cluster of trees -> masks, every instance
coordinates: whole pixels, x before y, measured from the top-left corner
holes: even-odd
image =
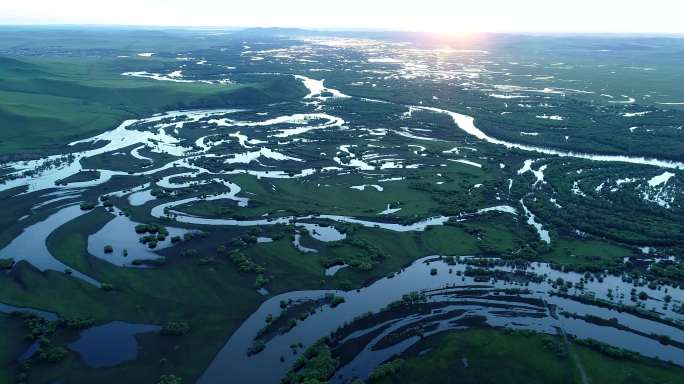
[[[276,334],[284,334],[288,332],[298,324],[298,320],[303,321],[310,315],[316,312],[316,307],[320,301],[318,300],[312,300],[305,303],[298,303],[299,305],[288,307],[291,304],[286,301],[281,301],[281,308],[285,309],[277,316],[273,316],[272,314],[268,314],[265,319],[266,325],[258,331],[255,340],[259,340],[264,341],[269,339]]]
[[[295,361],[293,366],[282,381],[283,384],[291,384],[306,383],[310,384],[321,383],[326,383],[334,374],[339,364],[339,360],[332,356],[332,352],[327,342],[326,338],[318,341],[305,351],[301,357]]]
[[[265,275],[266,270],[264,267],[256,263],[243,253],[236,250],[234,250],[228,253],[228,257],[238,268],[242,272],[249,273],[253,273],[257,275],[253,284],[255,288],[261,288],[267,285],[274,277]],[[217,251],[220,256],[227,253],[225,246],[220,246]]]
[[[67,357],[69,353],[67,349],[61,346],[53,346],[50,340],[46,337],[42,337],[38,340],[39,346],[34,356],[40,361],[50,363],[56,363],[62,360]]]
[[[638,130],[632,133],[627,132],[627,121],[623,115],[625,108],[641,108],[635,104],[627,107],[622,105],[606,106],[572,98],[563,98],[556,112],[567,119],[557,122],[536,118],[539,108],[519,108],[513,103],[509,105],[514,113],[502,118],[500,104],[490,98],[486,98],[479,102],[473,99],[471,106],[477,109],[476,125],[491,136],[504,140],[583,153],[595,153],[621,155],[627,154],[644,156],[648,158],[665,158],[682,161],[683,157],[681,152],[682,140],[681,133],[672,122],[681,120],[683,112],[673,110],[653,110],[647,115],[639,118],[639,125],[646,126],[658,134]],[[533,131],[543,133],[535,136],[519,135],[521,131]],[[548,100],[528,100],[525,104],[547,104]],[[573,139],[565,141],[565,135],[569,135]],[[623,131],[627,134],[615,134]]]
[[[325,296],[326,303],[327,301],[331,307],[332,308],[334,308],[345,302],[345,298],[341,296],[337,296],[337,295],[331,293],[327,293]]]
[[[574,342],[578,344],[583,345],[590,348],[595,350],[607,356],[618,359],[623,359],[636,360],[640,358],[640,356],[638,353],[634,352],[611,346],[602,342],[590,338],[588,339],[575,339]]]
[[[26,339],[32,341],[44,336],[51,336],[57,328],[58,323],[47,320],[33,313],[16,311],[11,313],[12,316],[20,318],[23,322],[24,327],[27,328],[28,332],[25,336]]]
[[[229,255],[230,260],[238,267],[240,271],[250,273],[262,274],[265,272],[265,268],[251,260],[251,259],[241,252],[237,251],[233,251]]]
[[[76,330],[85,329],[91,327],[95,324],[95,319],[88,317],[74,317],[70,318],[66,318],[58,320],[58,324],[60,327],[72,330]]]
[[[617,192],[610,194],[610,199],[594,196],[580,197],[570,192],[577,175],[572,172],[567,174],[550,174],[546,176],[559,192],[558,200],[564,209],[559,209],[545,198],[526,200],[526,205],[545,225],[573,237],[577,235],[575,230],[594,237],[635,246],[676,246],[684,244],[684,228],[680,214],[673,210],[668,211],[646,205],[641,195],[633,191],[626,193]],[[584,179],[604,181],[612,177],[613,173],[604,171],[589,178],[583,172]]]
[[[533,273],[522,270],[508,271],[496,270],[480,268],[473,268],[468,266],[464,272],[464,276],[473,277],[476,282],[485,282],[491,280],[491,279],[507,281],[519,281],[525,283],[534,282],[538,283],[544,280],[544,277]]]
[[[675,286],[679,286],[684,285],[684,264],[668,260],[664,260],[657,263],[652,263],[646,272],[650,279],[659,281],[662,283],[671,284]]]
[[[425,303],[427,301],[427,297],[425,293],[421,292],[414,291],[407,294],[404,294],[400,300],[391,303],[386,307],[389,309],[408,306]]]
[[[383,378],[397,374],[405,365],[405,359],[398,358],[388,362],[380,365],[369,375],[368,380],[371,382],[376,382],[382,380]]]
[[[340,259],[340,258],[329,260],[323,263],[326,268],[334,265],[345,264],[363,271],[368,271],[373,269],[377,265],[387,258],[387,256],[379,247],[364,240],[355,239],[348,236],[343,242],[347,244],[360,249],[360,251],[347,259]]]
[[[148,234],[141,237],[140,242],[144,244],[147,244],[149,248],[156,248],[158,242],[166,240],[166,238],[169,234],[168,230],[163,226],[155,224],[140,224],[135,226],[135,232],[138,234]],[[180,241],[180,238],[176,236],[173,237],[177,239],[172,239],[172,242],[176,242]]]
[[[58,327],[73,330],[77,330],[91,327],[94,323],[93,319],[88,317],[78,318],[65,318],[52,321],[32,313],[18,311],[11,314],[13,317],[17,317],[21,319],[25,328],[29,331],[25,336],[28,341],[38,341],[38,348],[31,358],[48,363],[55,363],[60,361],[67,357],[69,353],[67,349],[62,346],[56,346],[52,344],[51,338],[54,334]],[[28,368],[22,372],[20,383],[26,380],[28,373]]]

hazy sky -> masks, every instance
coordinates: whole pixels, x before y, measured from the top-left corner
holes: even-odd
[[[394,0],[205,0],[0,0],[0,24],[104,24],[127,25],[222,26],[269,26],[315,28],[362,28],[431,31],[456,33],[463,32],[635,32],[684,33],[684,1],[676,0],[433,0],[406,1]]]

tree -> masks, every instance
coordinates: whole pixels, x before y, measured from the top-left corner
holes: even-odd
[[[157,384],[183,384],[183,379],[175,375],[171,374],[166,374],[168,375],[161,375]]]

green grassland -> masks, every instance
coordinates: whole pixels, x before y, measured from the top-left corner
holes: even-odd
[[[0,314],[0,329],[2,329],[2,336],[0,339],[0,384],[12,383],[14,379],[13,370],[7,368],[14,364],[18,356],[17,352],[29,347],[29,342],[24,340],[25,331],[20,322],[8,315]]]
[[[302,215],[309,213],[339,214],[349,216],[374,217],[390,203],[396,204],[402,210],[393,215],[408,220],[416,220],[445,212],[443,207],[430,196],[437,194],[467,196],[474,184],[493,180],[492,176],[475,167],[464,165],[456,165],[442,171],[442,177],[437,177],[434,170],[409,172],[408,170],[401,173],[407,177],[407,182],[396,182],[376,183],[375,179],[356,174],[338,176],[334,173],[328,176],[302,181],[294,179],[260,179],[247,175],[240,175],[230,178],[245,191],[241,194],[251,199],[247,207],[238,207],[228,201],[224,204],[213,202],[199,202],[187,207],[183,207],[182,211],[198,215],[220,217],[230,216],[237,217],[258,217],[265,213],[278,212],[277,216]],[[435,194],[421,186],[432,182]],[[380,185],[384,189],[380,192],[367,184]],[[351,186],[367,185],[363,191],[351,188]],[[479,196],[479,191],[472,191],[473,201]],[[434,185],[435,181],[445,182],[441,185]]]
[[[555,263],[568,266],[589,265],[593,266],[599,269],[604,268],[615,267],[623,264],[623,258],[631,256],[633,252],[625,247],[607,242],[603,242],[595,240],[583,240],[559,238],[557,242],[553,246],[553,251],[548,257],[549,261]]]
[[[295,95],[301,96],[302,88],[298,81],[272,80],[261,83],[227,84],[181,83],[134,78],[122,76],[122,72],[153,67],[149,60],[138,59],[96,58],[24,58],[20,60],[0,57],[0,124],[3,128],[0,132],[0,155],[29,156],[56,152],[70,141],[91,136],[115,127],[125,119],[136,118],[168,110],[247,105],[256,105],[275,101]],[[153,59],[163,68],[170,59]]]

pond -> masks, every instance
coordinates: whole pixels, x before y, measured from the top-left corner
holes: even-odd
[[[93,327],[86,330],[82,331],[78,340],[68,345],[68,348],[78,353],[88,366],[94,368],[98,368],[114,366],[128,361],[135,360],[138,354],[138,344],[135,336],[140,334],[159,331],[160,327],[156,325],[138,324],[133,324],[119,321],[115,321],[102,325]]]

